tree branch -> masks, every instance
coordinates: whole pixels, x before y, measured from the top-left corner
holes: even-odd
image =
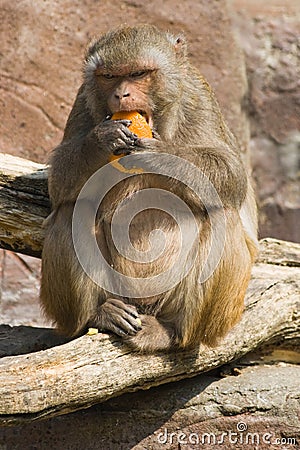
[[[47,186],[47,170],[45,165],[39,164],[20,158],[5,154],[0,154],[0,247],[33,256],[40,257],[44,235],[42,228],[43,220],[47,217],[50,212],[50,205]]]

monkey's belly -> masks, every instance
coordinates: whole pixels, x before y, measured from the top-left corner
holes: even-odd
[[[180,232],[173,220],[161,211],[145,210],[136,215],[133,219],[130,224],[122,222],[114,221],[104,223],[104,230],[105,238],[109,251],[109,263],[113,265],[114,269],[123,274],[129,277],[136,277],[141,278],[158,275],[162,272],[167,270],[175,263],[180,251]]]
[[[132,279],[139,278],[152,278],[164,273],[170,277],[183,278],[187,266],[192,263],[188,261],[194,258],[195,250],[198,241],[197,236],[193,236],[194,227],[189,224],[189,220],[183,217],[180,225],[176,223],[174,218],[163,211],[155,209],[147,209],[135,215],[129,224],[122,220],[104,220],[99,223],[99,233],[104,235],[104,239],[98,241],[101,252],[107,254],[107,262],[118,272]],[[190,232],[191,238],[187,245],[187,236]],[[101,241],[105,242],[105,248],[101,248]]]

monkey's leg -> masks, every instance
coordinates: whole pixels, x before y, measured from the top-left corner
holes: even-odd
[[[210,346],[216,345],[240,319],[244,309],[244,300],[246,292],[250,279],[252,266],[254,259],[255,245],[249,245],[250,242],[244,230],[236,212],[230,212],[226,214],[227,224],[226,239],[223,253],[220,261],[213,274],[203,285],[203,304],[201,314],[201,320],[198,325],[198,335],[201,341]]]
[[[46,227],[45,238],[42,256],[42,275],[40,299],[44,310],[47,316],[52,319],[61,333],[70,336],[76,335],[82,331],[96,307],[99,294],[99,289],[85,273],[77,259],[73,244],[72,235],[72,225],[73,203],[61,205],[50,217]]]
[[[121,336],[135,334],[140,328],[140,321],[135,307],[117,299],[106,299],[107,294],[102,287],[97,285],[84,270],[77,258],[72,238],[72,226],[73,204],[64,204],[48,220],[42,258],[42,278],[40,299],[45,312],[56,324],[59,331],[66,335],[75,336],[83,332],[89,326],[94,326],[103,331],[111,331]],[[98,248],[88,248],[83,236],[81,241],[76,245],[82,245],[87,256],[91,262],[91,270],[96,271],[101,269],[98,264]],[[81,213],[86,217],[92,217],[86,229],[86,233],[95,233],[93,211],[90,204],[87,202],[81,205]],[[101,237],[101,229],[97,230],[97,240],[106,258],[105,239]]]
[[[194,347],[203,343],[213,347],[240,320],[244,307],[244,299],[251,273],[254,256],[255,246],[250,245],[237,213],[233,212],[227,212],[227,225],[225,245],[220,260],[212,274],[204,283],[199,283],[200,273],[200,261],[205,259],[210,250],[210,243],[209,234],[204,228],[210,229],[207,223],[203,225],[199,250],[199,258],[195,266],[181,283],[168,295],[168,299],[163,304],[157,317],[142,316],[142,329],[133,337],[128,338],[128,343],[136,349],[146,352],[161,350],[167,350],[173,347]]]

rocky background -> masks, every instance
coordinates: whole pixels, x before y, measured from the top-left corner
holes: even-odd
[[[300,4],[296,1],[269,1],[264,3],[259,1],[234,0],[234,27],[238,32],[239,42],[244,52],[247,73],[248,91],[245,107],[251,131],[249,147],[254,179],[256,183],[256,188],[260,217],[260,237],[270,236],[298,242],[300,238],[299,224],[300,216],[300,189],[299,180],[300,136]]]
[[[214,88],[226,118],[240,140],[242,149],[252,167],[260,215],[260,237],[270,236],[299,242],[300,203],[299,188],[300,110],[300,0],[271,0],[264,2],[257,0],[210,0],[168,0],[164,1],[120,0],[113,1],[81,0],[2,0],[0,12],[1,29],[0,60],[0,151],[45,163],[51,149],[60,142],[67,117],[81,82],[81,63],[85,48],[90,39],[121,23],[135,24],[149,22],[175,33],[183,31],[188,40],[190,57]],[[1,323],[46,326],[38,306],[40,261],[3,251],[0,255],[0,277],[2,298]],[[51,448],[51,446],[23,446],[22,435],[29,443],[32,429],[12,430],[6,448]],[[55,430],[63,427],[64,422],[58,419],[43,424],[43,432],[55,436]],[[74,430],[78,446],[64,448],[91,448],[79,443],[82,436],[75,432],[76,424]],[[122,448],[106,442],[104,448]],[[37,437],[42,429],[37,426],[34,430]],[[84,420],[84,416],[78,415],[77,420]],[[152,448],[147,445],[135,448]],[[19,437],[14,440],[14,432]]]

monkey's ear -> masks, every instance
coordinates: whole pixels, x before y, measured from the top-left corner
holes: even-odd
[[[187,46],[185,36],[182,34],[180,34],[175,36],[173,35],[169,35],[169,39],[173,45],[174,47],[175,53],[179,56],[185,56],[187,52]]]
[[[93,40],[87,47],[85,53],[85,61],[88,62],[97,52],[99,45],[97,40]]]
[[[99,45],[98,41],[96,41],[89,46],[87,50],[85,55],[84,66],[83,70],[86,75],[91,75],[96,73],[97,69],[98,69],[102,68],[104,64],[102,59],[98,52],[99,46]]]

